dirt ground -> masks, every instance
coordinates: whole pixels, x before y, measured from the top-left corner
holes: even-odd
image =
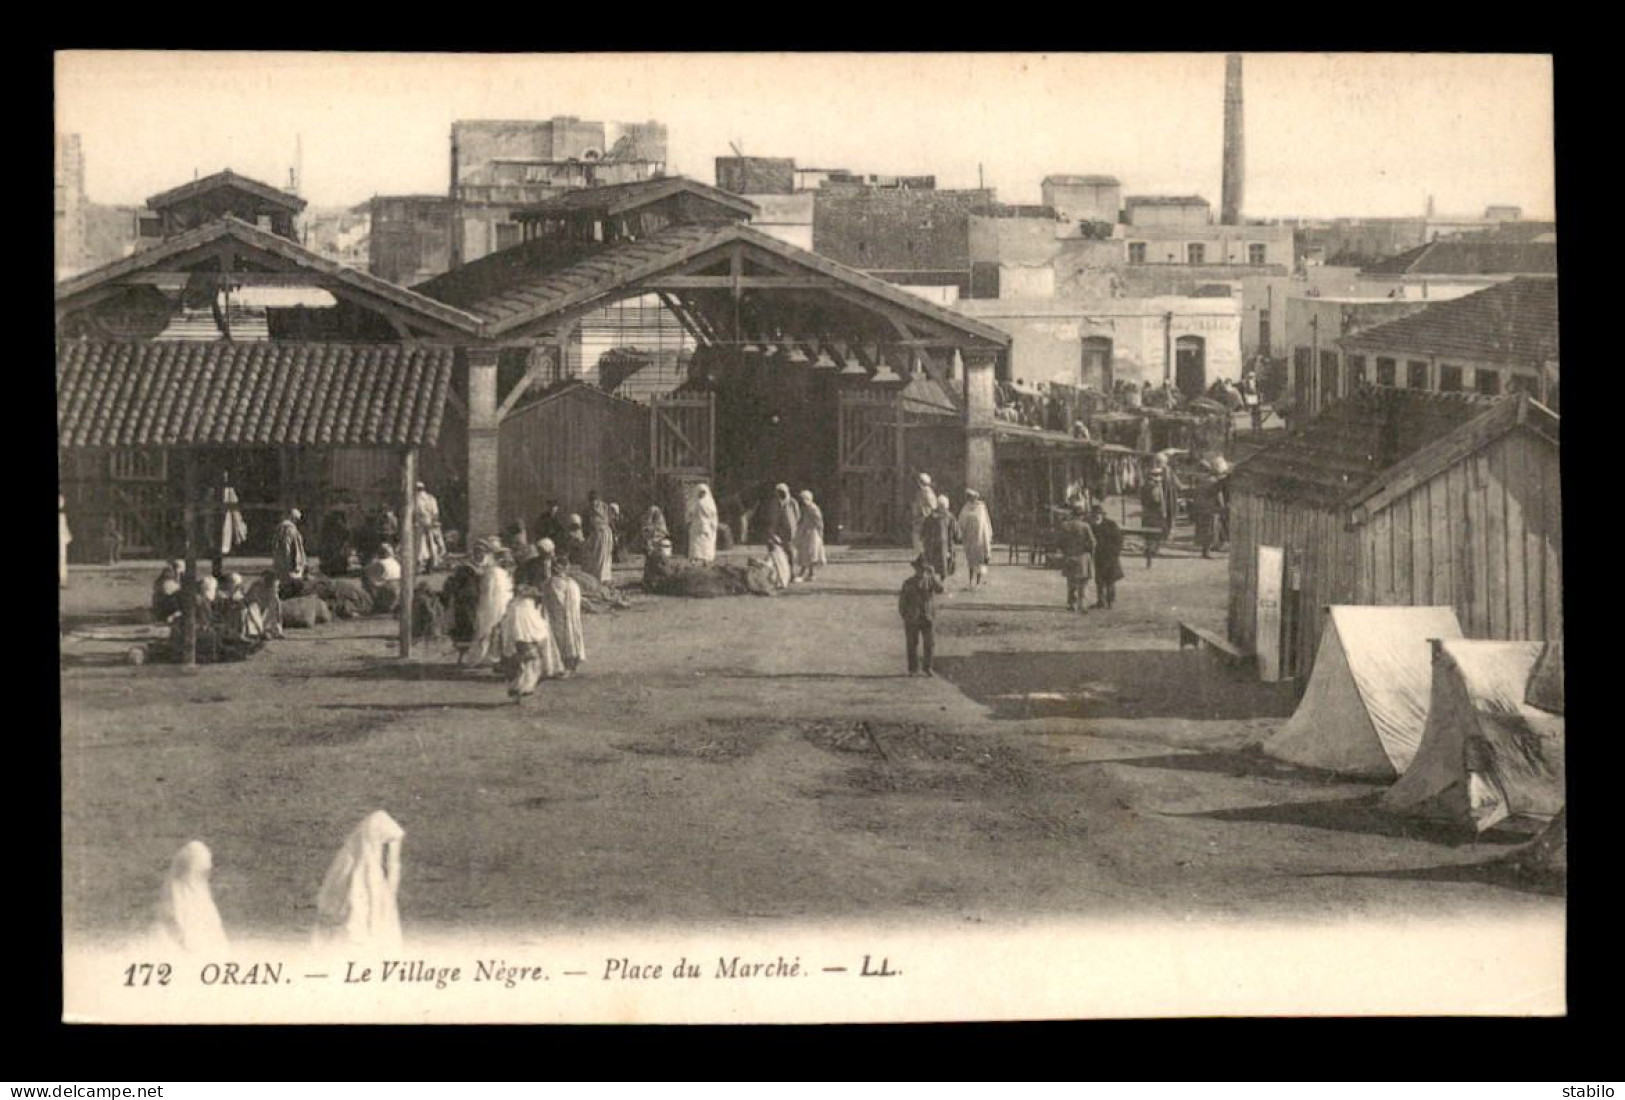
[[[523,707],[509,702],[499,678],[456,670],[449,648],[398,659],[393,619],[372,619],[292,632],[247,662],[197,670],[125,663],[129,643],[63,640],[64,910],[68,930],[97,934],[141,931],[172,852],[195,837],[214,850],[216,898],[229,930],[282,937],[308,930],[322,873],[347,832],[369,811],[385,807],[407,830],[401,908],[409,929],[936,917],[974,922],[1060,916],[1141,914],[1190,919],[1561,912],[1562,897],[1506,879],[1493,862],[1529,834],[1511,828],[1474,841],[1386,815],[1374,804],[1383,787],[1299,771],[1249,749],[1292,711],[1291,691],[1235,676],[1203,652],[1176,649],[1179,619],[1223,629],[1226,564],[1173,549],[1150,569],[1131,557],[1115,611],[1068,614],[1060,573],[1006,561],[1001,547],[989,588],[941,601],[936,679],[906,678],[894,592],[908,572],[906,552],[836,549],[817,582],[776,598],[639,598],[632,609],[586,618],[588,659],[580,677],[547,684]],[[62,600],[64,627],[139,621],[155,566],[76,570]],[[635,561],[617,577],[635,591]]]

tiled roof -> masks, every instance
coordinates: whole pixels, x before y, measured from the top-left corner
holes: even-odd
[[[984,344],[1008,347],[1011,337],[995,326],[934,303],[914,293],[772,237],[744,223],[714,225],[676,225],[639,239],[605,244],[566,246],[543,238],[497,252],[414,287],[417,292],[485,318],[490,336],[547,319],[548,315],[610,297],[633,282],[669,271],[704,253],[735,242],[745,243],[819,274],[830,276],[860,292],[965,333]]]
[[[226,169],[150,197],[146,202],[150,209],[159,210],[218,188],[232,187],[297,213],[306,207],[307,200]]]
[[[1385,471],[1494,407],[1502,399],[1475,395],[1368,386],[1328,406],[1305,426],[1290,431],[1287,438],[1237,463],[1230,479],[1235,490],[1331,509],[1350,502]]]
[[[59,307],[72,308],[72,299],[137,272],[177,270],[177,265],[193,261],[190,254],[226,238],[310,272],[312,281],[330,289],[336,285],[384,300],[423,320],[460,333],[477,333],[481,323],[477,317],[383,279],[332,261],[294,242],[227,215],[152,247],[56,284],[55,300]]]
[[[1415,275],[1462,275],[1507,274],[1556,275],[1557,271],[1557,251],[1555,242],[1513,241],[1469,236],[1432,241],[1364,268],[1361,274],[1384,276]]]
[[[370,445],[419,446],[435,444],[453,375],[454,350],[436,345],[62,341],[57,348],[58,440],[63,447],[228,445]]]
[[[515,212],[514,219],[520,221],[590,212],[610,216],[650,204],[680,193],[692,194],[747,217],[757,212],[757,205],[732,193],[682,177],[661,177],[654,179],[574,189]]]
[[[1342,340],[1345,348],[1361,351],[1389,351],[1491,362],[1540,363],[1559,358],[1558,285],[1556,278],[1517,278],[1465,296],[1433,304],[1415,313],[1362,330]]]

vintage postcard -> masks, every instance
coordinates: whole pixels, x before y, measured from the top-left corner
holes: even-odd
[[[860,1022],[1255,1015],[1563,1015],[1566,913],[1560,402],[1551,58],[1457,54],[397,54],[69,51],[56,56],[55,236],[65,1017],[82,1022]]]

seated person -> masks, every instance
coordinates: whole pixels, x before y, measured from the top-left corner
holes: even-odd
[[[246,591],[247,616],[251,636],[266,638],[283,638],[281,607],[277,578],[274,571],[268,570]]]
[[[400,598],[402,571],[400,563],[396,558],[393,548],[387,542],[379,545],[376,554],[363,571],[362,585],[372,598],[372,610],[380,614],[394,609]]]
[[[155,580],[152,587],[151,610],[154,620],[160,622],[168,621],[182,610],[181,593],[184,570],[184,563],[177,559],[169,562]]]

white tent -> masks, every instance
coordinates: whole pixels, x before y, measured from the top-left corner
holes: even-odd
[[[1383,797],[1383,806],[1397,812],[1471,824],[1480,832],[1514,813],[1547,818],[1559,812],[1564,804],[1563,717],[1525,703],[1526,686],[1544,647],[1542,642],[1469,641],[1440,642],[1434,654],[1432,699],[1422,743],[1408,771]]]
[[[1268,755],[1293,763],[1353,775],[1388,779],[1403,774],[1417,750],[1427,716],[1431,674],[1430,639],[1460,639],[1463,633],[1451,607],[1331,606],[1325,622],[1314,668],[1303,698],[1291,719],[1261,746]]]

